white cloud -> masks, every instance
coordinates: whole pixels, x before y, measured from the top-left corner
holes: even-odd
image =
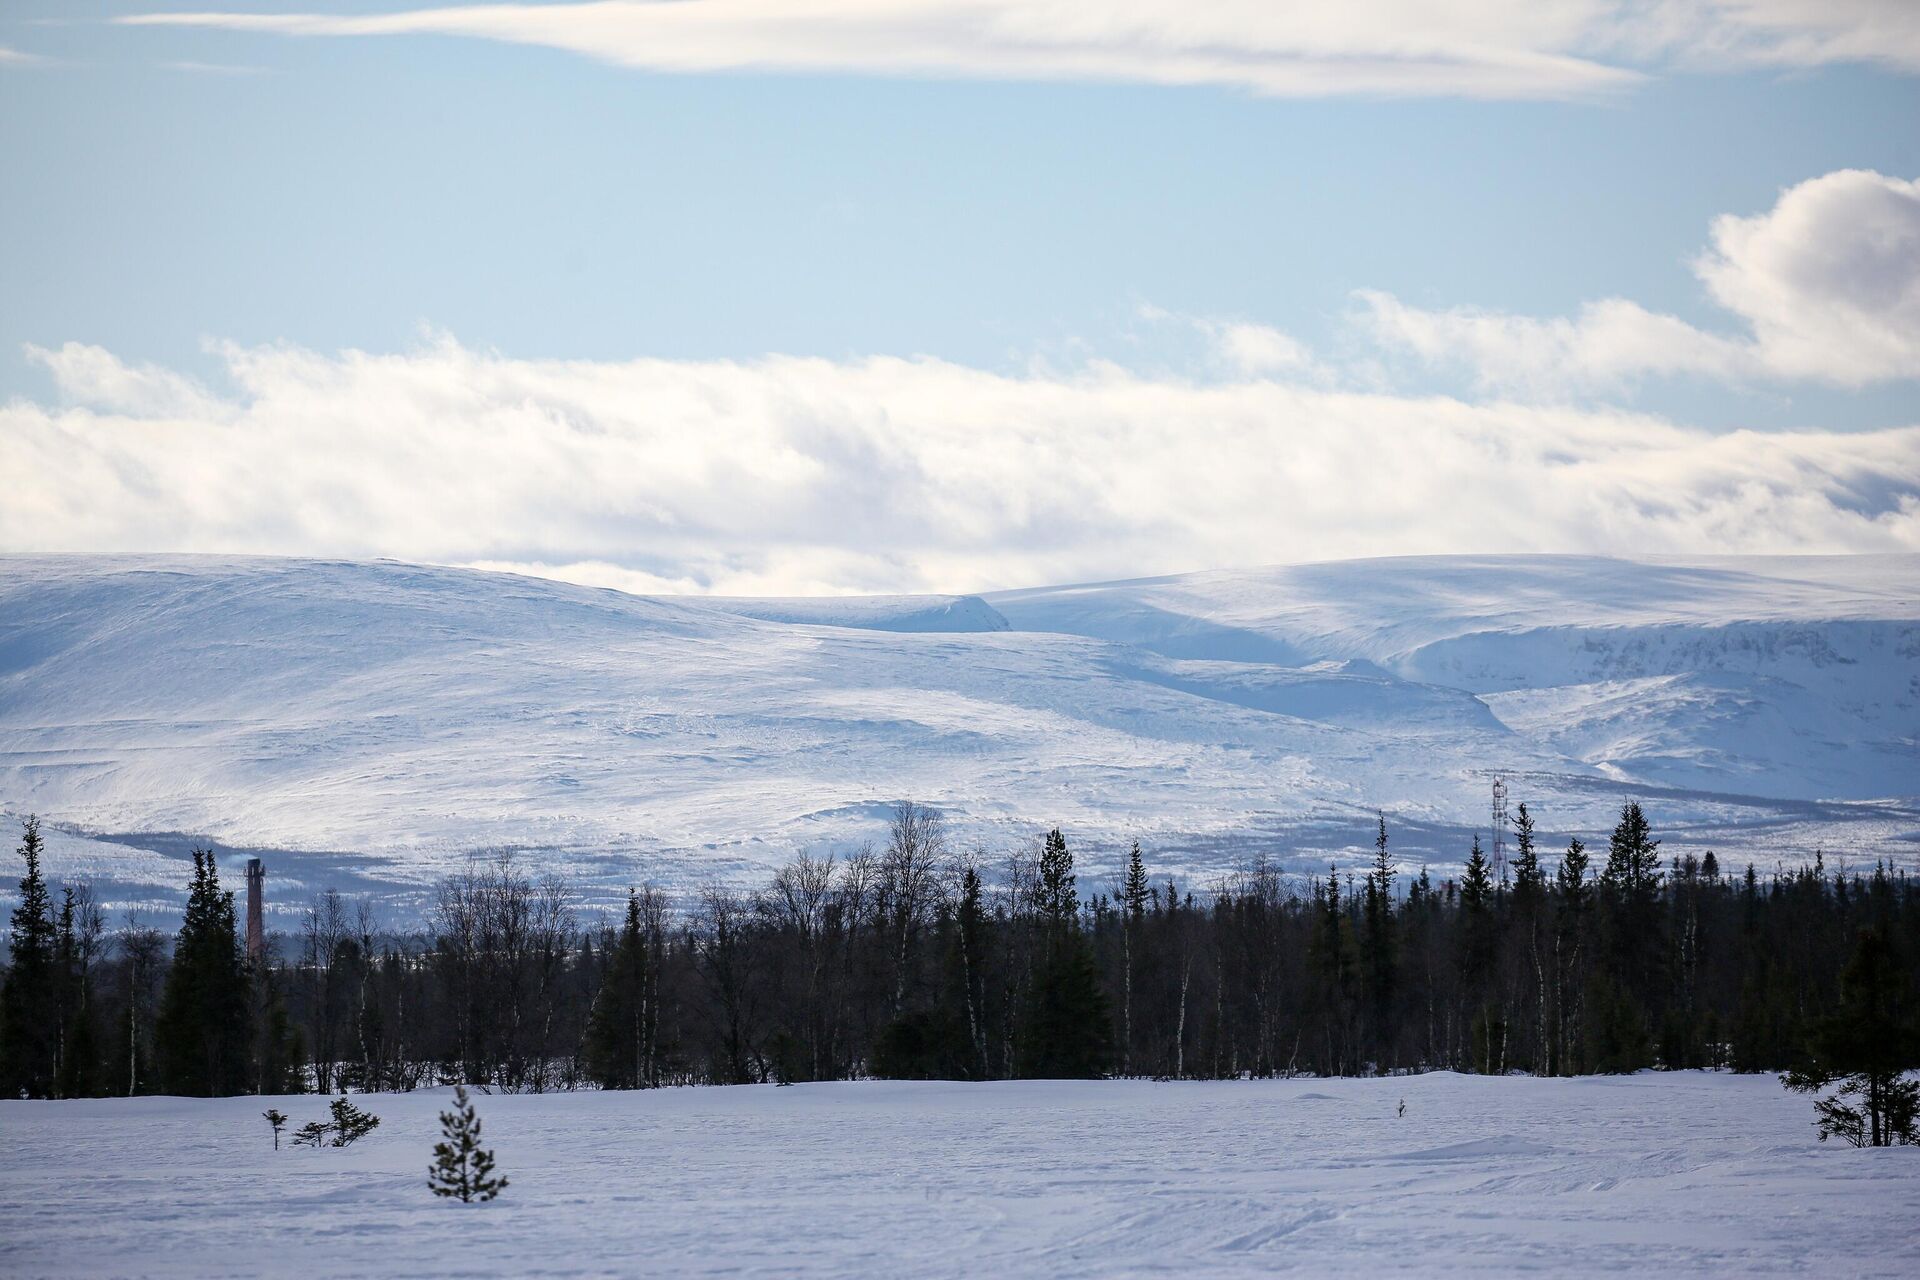
[[[1332,381],[1335,373],[1317,359],[1311,349],[1292,335],[1272,326],[1244,320],[1173,312],[1152,304],[1139,304],[1135,309],[1135,317],[1150,324],[1170,324],[1186,328],[1203,341],[1207,365],[1241,377],[1267,377],[1324,384]]]
[[[303,36],[454,35],[556,48],[626,66],[673,73],[745,69],[1229,86],[1264,95],[1394,94],[1556,99],[1618,89],[1641,77],[1634,65],[1803,66],[1862,61],[1920,70],[1920,25],[1910,0],[1495,0],[1442,4],[1421,0],[1141,0],[1104,4],[1060,0],[599,0],[594,3],[459,5],[366,15],[166,13],[121,18],[134,24],[212,27]]]
[[[1586,0],[1491,5],[1502,14],[1401,0],[1357,0],[1344,5],[1288,4],[1265,0],[1138,0],[1118,5],[1088,5],[1068,0],[600,0],[585,4],[456,6],[354,16],[207,13],[142,15],[121,19],[128,23],[203,26],[308,36],[448,34],[556,48],[627,66],[667,72],[759,70],[1225,85],[1272,96],[1318,96],[1331,93],[1455,93],[1494,98],[1557,97],[1602,91],[1632,82],[1636,74],[1567,53],[1580,34]]]
[[[1618,298],[1585,305],[1576,317],[1532,317],[1468,307],[1430,310],[1407,305],[1388,293],[1366,290],[1355,295],[1365,308],[1362,321],[1372,339],[1386,347],[1407,351],[1431,366],[1464,368],[1481,390],[1549,396],[1568,391],[1612,388],[1648,375],[1697,374],[1732,380],[1754,376],[1761,369],[1752,348],[1735,340],[1706,333],[1674,317],[1650,312],[1634,303]]]
[[[39,55],[29,53],[6,46],[0,44],[0,66],[13,65],[32,65],[45,63],[49,60]]]
[[[1296,339],[1276,328],[1255,323],[1211,321],[1207,323],[1208,330],[1222,356],[1240,373],[1250,375],[1290,373],[1313,374],[1318,367],[1308,349]]]
[[[47,368],[63,395],[75,402],[118,412],[137,419],[223,419],[230,416],[233,408],[212,395],[189,378],[152,364],[128,365],[100,347],[70,342],[55,350],[29,345],[25,349],[26,358]]]
[[[73,345],[40,355],[57,378],[61,404],[16,400],[0,408],[0,472],[11,480],[0,514],[0,546],[12,550],[188,550],[372,556],[506,564],[607,584],[761,592],[960,590],[1321,557],[1451,551],[1819,551],[1920,549],[1920,430],[1707,434],[1638,414],[1343,393],[1253,378],[1206,385],[1097,366],[1081,373],[1008,376],[930,359],[573,362],[512,360],[442,340],[404,355],[322,354],[288,347],[219,349],[235,390],[219,396],[165,370],[131,368],[101,349]]]
[[[1744,325],[1739,337],[1716,334],[1618,297],[1588,304],[1572,318],[1539,318],[1468,308],[1426,311],[1379,292],[1361,292],[1362,322],[1374,340],[1436,366],[1465,368],[1481,388],[1541,395],[1616,387],[1646,376],[1693,375],[1725,381],[1808,380],[1848,387],[1920,376],[1920,183],[1848,169],[1811,179],[1783,192],[1772,210],[1750,217],[1725,216],[1714,221],[1710,247],[1693,266],[1712,297]]]
[[[1920,377],[1920,181],[1904,181],[1868,171],[1844,170],[1804,182],[1784,192],[1771,212],[1750,217],[1723,216],[1714,223],[1711,248],[1695,266],[1715,300],[1751,325],[1763,367],[1780,376],[1814,378],[1851,386],[1882,379]]]

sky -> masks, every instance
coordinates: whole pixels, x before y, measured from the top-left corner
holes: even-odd
[[[1234,0],[713,0],[532,4],[8,1],[0,20],[0,550],[380,556],[514,569],[629,589],[767,594],[978,590],[1285,561],[1437,552],[1859,552],[1920,550],[1920,7],[1905,0],[1359,0],[1339,6]]]

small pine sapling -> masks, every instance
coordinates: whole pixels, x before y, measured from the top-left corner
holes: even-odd
[[[344,1147],[365,1136],[380,1125],[380,1118],[355,1106],[343,1095],[330,1104],[333,1138],[330,1145],[334,1147]]]
[[[278,1110],[271,1108],[262,1113],[272,1128],[274,1149],[279,1150],[281,1132],[288,1122],[288,1117]]]
[[[317,1148],[324,1145],[331,1128],[323,1122],[313,1121],[296,1130],[291,1140],[292,1145],[303,1145]]]
[[[434,1147],[435,1162],[429,1169],[429,1185],[435,1196],[459,1198],[463,1202],[484,1202],[492,1199],[509,1184],[507,1178],[493,1176],[494,1153],[479,1146],[481,1125],[464,1086],[456,1086],[453,1110],[440,1113],[444,1140]]]

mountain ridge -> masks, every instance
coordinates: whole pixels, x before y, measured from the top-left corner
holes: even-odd
[[[1498,772],[1554,833],[1594,831],[1632,789],[1675,795],[1662,815],[1676,846],[1710,842],[1765,858],[1802,856],[1816,843],[1913,861],[1920,755],[1920,556],[1626,560],[1595,557],[1444,557],[1281,566],[964,596],[746,600],[640,596],[507,574],[400,563],[233,556],[0,556],[0,812],[38,811],[73,835],[187,831],[232,844],[335,856],[415,884],[476,849],[513,846],[590,876],[692,878],[750,872],[802,846],[848,848],[873,835],[888,802],[910,796],[946,810],[957,843],[993,850],[1057,822],[1100,851],[1139,837],[1194,874],[1214,874],[1256,855],[1319,864],[1359,845],[1376,809],[1409,833],[1405,856],[1457,862],[1456,835],[1485,824],[1486,788]]]

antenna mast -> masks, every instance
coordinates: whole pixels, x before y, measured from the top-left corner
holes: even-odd
[[[1506,833],[1509,823],[1507,804],[1507,790],[1503,777],[1495,775],[1492,785],[1491,820],[1491,859],[1498,882],[1503,885],[1507,883]]]

